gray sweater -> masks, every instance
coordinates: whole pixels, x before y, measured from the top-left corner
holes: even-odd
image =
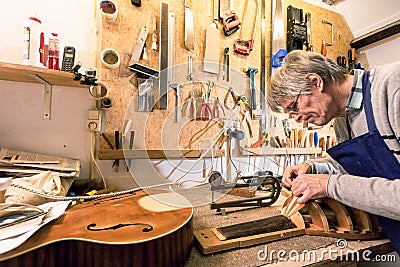
[[[327,196],[333,198],[346,205],[353,207],[375,214],[394,219],[400,221],[400,179],[398,179],[393,181],[380,177],[372,177],[368,178],[350,175],[335,161],[330,156],[308,162],[312,167],[312,173],[330,173],[327,186]],[[376,68],[371,73],[372,77],[371,90],[371,97],[375,121],[378,129],[382,136],[395,136],[396,138],[388,139],[384,139],[389,149],[395,151],[394,155],[400,163],[400,62],[399,62]],[[365,113],[363,108],[350,111],[349,118],[353,138],[368,132]],[[345,117],[335,118],[334,128],[336,136],[339,143],[349,139],[346,126]]]

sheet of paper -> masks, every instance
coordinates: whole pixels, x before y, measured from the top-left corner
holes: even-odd
[[[0,177],[0,190],[5,190],[9,187],[11,183],[13,178],[11,177]]]
[[[40,205],[38,207],[47,212],[42,221],[39,225],[34,226],[25,224],[21,226],[16,225],[17,228],[13,228],[14,226],[8,227],[10,232],[7,236],[14,236],[6,239],[0,240],[0,254],[4,253],[16,248],[24,242],[38,230],[45,225],[61,216],[65,211],[70,203],[70,201],[60,201],[56,202],[51,202]],[[17,231],[22,234],[15,236],[14,231]],[[32,223],[33,224],[37,223],[34,220]],[[27,227],[23,229],[21,227]]]

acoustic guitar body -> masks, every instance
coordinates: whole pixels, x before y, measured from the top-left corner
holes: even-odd
[[[0,255],[0,266],[33,266],[50,266],[54,267],[63,266],[80,266],[84,267],[95,266],[104,266],[108,267],[123,266],[183,266],[187,259],[193,244],[193,226],[192,221],[193,209],[185,198],[186,204],[182,206],[166,205],[143,191],[139,191],[135,193],[95,200],[74,206],[66,211],[61,217],[38,230],[35,234],[20,246],[13,250]],[[160,199],[184,198],[174,193],[160,193],[153,196]]]

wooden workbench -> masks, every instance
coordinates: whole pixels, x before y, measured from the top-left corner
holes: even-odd
[[[347,240],[347,247],[341,251],[336,245],[338,238],[302,235],[295,237],[233,250],[211,254],[203,255],[195,243],[185,267],[230,266],[258,266],[262,265],[275,266],[300,266],[312,264],[314,266],[326,266],[333,263],[328,257],[327,250],[338,250],[338,254],[341,253],[345,255],[346,251],[360,251],[360,257],[362,257],[362,251],[369,249],[373,254],[368,256],[372,258],[374,254],[379,255],[385,254],[394,251],[388,239],[383,239],[363,241],[353,241]],[[281,196],[279,200],[270,207],[256,208],[227,208],[225,216],[215,211],[210,209],[210,205],[205,205],[194,208],[194,231],[205,228],[218,227],[255,220],[280,214],[281,205],[286,198]],[[306,250],[315,250],[317,257],[316,261],[309,262],[277,261],[277,251],[284,250],[287,254],[292,251],[296,251],[300,254]],[[260,249],[265,251],[266,245],[268,253],[275,249],[272,259],[259,260],[258,256]],[[342,261],[337,260],[333,266],[347,266],[353,263]],[[228,200],[238,197],[228,195],[224,197]],[[321,257],[321,253],[326,253],[325,257]]]

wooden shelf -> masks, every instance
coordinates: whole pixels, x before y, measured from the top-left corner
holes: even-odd
[[[67,72],[54,70],[32,66],[0,62],[0,80],[31,83],[42,84],[40,81],[32,77],[32,75],[37,75],[48,83],[52,85],[64,86],[84,88],[88,88],[88,85],[83,85],[78,81],[72,79],[76,76],[74,74]]]
[[[189,159],[195,159],[200,157],[204,151],[198,150],[153,150],[135,149],[131,150],[127,149],[122,150],[100,149],[98,152],[98,158],[101,160],[109,160],[129,158],[138,159],[180,159],[184,158]],[[221,157],[225,155],[225,151],[221,149],[216,151],[215,152],[214,157]],[[210,158],[212,155],[211,151],[206,154],[205,157]]]
[[[384,39],[395,35],[400,33],[400,20],[396,21],[376,30],[364,35],[357,38],[352,41],[351,41],[350,45],[351,47],[356,49],[361,48]]]
[[[281,148],[268,147],[264,148],[241,148],[240,151],[241,155],[248,156],[265,156],[284,155],[310,155],[321,154],[322,152],[322,148],[320,147],[295,148]]]

